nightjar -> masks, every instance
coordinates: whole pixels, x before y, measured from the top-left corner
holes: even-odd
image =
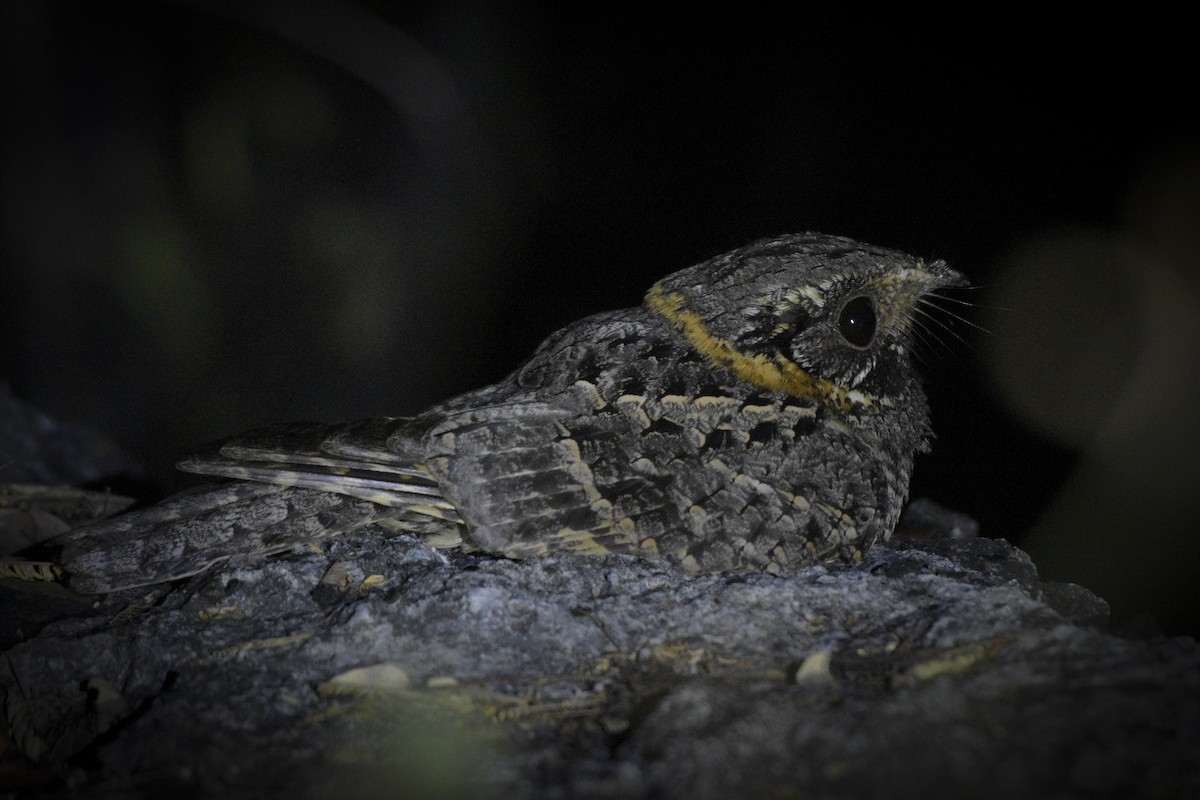
[[[61,567],[73,587],[95,593],[189,576],[233,555],[270,554],[368,525],[414,534],[439,547],[459,546],[518,559],[555,552],[640,554],[668,559],[687,571],[784,570],[823,561],[856,561],[872,543],[890,537],[907,494],[914,454],[927,448],[930,433],[927,402],[911,362],[910,345],[919,302],[936,289],[965,283],[948,265],[829,235],[803,234],[762,240],[667,276],[651,287],[642,306],[590,316],[551,334],[526,363],[500,382],[445,401],[414,417],[375,418],[341,425],[287,424],[244,433],[180,463],[183,470],[232,480],[191,490],[153,506],[73,531],[62,538]]]

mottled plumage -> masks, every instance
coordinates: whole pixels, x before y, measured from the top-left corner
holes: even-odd
[[[374,419],[343,425],[288,424],[248,433],[182,462],[181,469],[235,481],[197,490],[67,535],[61,562],[73,585],[85,591],[104,591],[187,576],[234,554],[272,553],[369,524],[412,532],[439,546],[463,546],[516,558],[553,552],[630,553],[664,557],[691,571],[780,570],[826,560],[855,561],[872,542],[889,537],[906,497],[914,453],[925,448],[929,435],[927,403],[909,361],[909,336],[915,305],[925,293],[963,280],[945,265],[836,237],[811,234],[764,240],[670,275],[651,288],[642,306],[584,318],[550,336],[526,363],[501,382],[441,403],[416,417]]]

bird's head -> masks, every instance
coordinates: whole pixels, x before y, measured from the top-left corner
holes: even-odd
[[[929,262],[898,252],[835,236],[804,234],[765,239],[670,275],[655,284],[645,298],[648,308],[669,320],[714,366],[734,371],[741,378],[762,388],[813,398],[845,411],[892,405],[914,386],[909,355],[915,321],[922,299],[939,288],[966,284],[965,278],[941,261]]]

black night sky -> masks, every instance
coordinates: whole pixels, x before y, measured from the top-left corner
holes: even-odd
[[[808,230],[836,233],[950,262],[976,283],[945,307],[967,318],[922,351],[938,440],[918,465],[912,490],[979,519],[983,533],[1027,545],[1047,577],[1084,583],[1113,603],[1117,622],[1194,631],[1200,432],[1193,408],[1200,385],[1200,143],[1189,82],[1194,50],[1170,20],[1075,23],[1051,29],[1044,20],[923,21],[679,15],[611,6],[392,3],[15,3],[0,10],[5,92],[0,308],[0,381],[49,414],[100,429],[147,467],[154,493],[183,486],[170,464],[200,443],[267,422],[404,414],[507,374],[552,330],[587,313],[636,304],[655,278],[765,235]]]

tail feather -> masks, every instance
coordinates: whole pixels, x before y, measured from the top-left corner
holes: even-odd
[[[89,593],[139,587],[190,576],[231,557],[273,554],[399,516],[402,511],[344,495],[293,487],[247,484],[229,484],[202,488],[169,498],[156,506],[73,531],[64,537],[60,561],[72,588]]]

